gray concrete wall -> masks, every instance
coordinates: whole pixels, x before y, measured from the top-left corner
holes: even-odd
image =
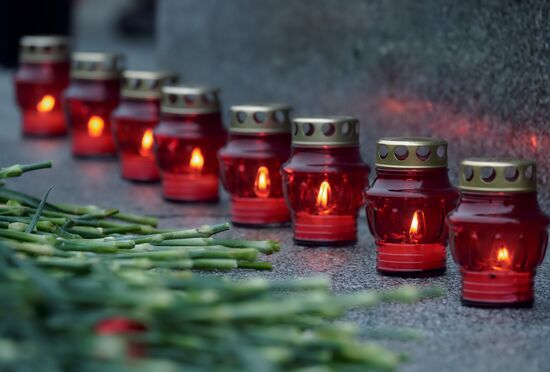
[[[388,135],[422,135],[443,137],[449,141],[452,167],[464,156],[522,156],[538,159],[543,203],[550,208],[550,193],[546,186],[550,173],[550,159],[544,151],[549,145],[549,72],[550,5],[540,1],[519,1],[427,0],[423,1],[329,0],[160,0],[158,32],[159,60],[162,66],[182,72],[187,81],[212,83],[221,86],[226,107],[232,104],[266,100],[291,102],[299,115],[322,114],[350,114],[359,117],[362,123],[363,154],[371,162],[375,139]]]

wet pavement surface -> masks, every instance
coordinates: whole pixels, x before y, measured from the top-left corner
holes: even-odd
[[[269,278],[301,277],[323,274],[331,277],[333,291],[346,292],[367,289],[388,289],[404,284],[413,284],[421,286],[437,285],[446,289],[447,294],[440,298],[425,300],[415,305],[385,304],[373,309],[351,311],[346,318],[357,322],[363,329],[374,329],[404,327],[417,329],[423,333],[423,337],[413,341],[383,340],[382,343],[409,356],[411,360],[403,366],[402,371],[550,371],[550,353],[546,353],[550,342],[550,265],[547,260],[539,269],[536,280],[536,303],[532,309],[515,309],[491,310],[462,307],[459,300],[460,283],[457,269],[449,255],[447,274],[438,278],[420,279],[408,279],[381,277],[375,270],[375,249],[362,212],[358,220],[359,238],[355,246],[339,248],[307,248],[294,245],[290,227],[274,229],[252,229],[234,228],[225,236],[252,239],[276,239],[282,243],[281,253],[266,258],[274,263],[273,272],[236,271],[225,275],[236,278],[260,275]],[[163,227],[188,227],[227,221],[229,216],[227,197],[224,193],[218,204],[175,204],[164,201],[161,196],[159,185],[129,183],[120,178],[116,159],[77,160],[70,155],[69,139],[24,139],[20,137],[19,115],[14,104],[11,72],[0,70],[0,166],[46,160],[54,160],[54,169],[35,172],[9,182],[10,186],[40,197],[52,185],[51,200],[113,207],[130,212],[158,216]],[[129,53],[146,66],[153,64],[149,52],[153,45],[137,43],[128,47]]]

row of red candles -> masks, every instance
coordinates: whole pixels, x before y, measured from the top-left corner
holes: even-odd
[[[249,105],[232,107],[229,139],[223,126],[217,90],[211,87],[163,86],[161,95],[161,83],[174,83],[173,75],[125,72],[128,82],[153,79],[159,95],[145,96],[136,88],[120,98],[120,69],[114,56],[112,65],[117,73],[97,74],[83,67],[69,79],[68,61],[23,61],[15,75],[17,98],[22,111],[24,135],[56,135],[65,133],[68,121],[72,134],[72,149],[75,156],[119,154],[123,177],[136,181],[161,181],[165,199],[181,201],[216,201],[218,197],[218,173],[231,198],[231,218],[233,223],[245,226],[274,226],[292,221],[296,243],[307,245],[351,245],[357,240],[356,217],[365,200],[369,227],[377,243],[377,268],[382,274],[405,276],[439,275],[445,273],[448,232],[453,256],[461,267],[464,303],[479,306],[523,306],[533,304],[533,274],[545,255],[548,219],[539,209],[534,188],[517,191],[512,187],[495,192],[462,188],[462,198],[448,180],[446,145],[445,141],[430,139],[383,139],[378,142],[375,182],[368,186],[369,166],[362,161],[359,151],[358,121],[349,117],[303,118],[289,120],[290,107],[282,105]],[[513,167],[527,186],[536,184],[533,162],[497,162],[493,163],[492,178]],[[106,56],[81,53],[74,60],[102,62]],[[463,168],[477,167],[474,160]]]

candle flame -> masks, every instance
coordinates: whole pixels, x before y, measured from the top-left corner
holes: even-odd
[[[270,192],[270,184],[269,173],[268,169],[264,166],[260,166],[257,171],[256,180],[255,178],[254,188],[255,194],[259,197],[268,197]]]
[[[323,181],[319,187],[319,191],[317,195],[316,202],[317,207],[324,208],[322,209],[327,209],[329,202],[329,196],[332,192],[331,187],[328,181]]]
[[[139,151],[139,152],[142,156],[146,156],[150,155],[152,146],[154,142],[153,131],[152,129],[147,129],[143,135],[141,142],[141,147]]]
[[[411,224],[409,231],[409,234],[416,234],[418,231],[418,224],[419,226],[418,219],[418,211],[415,211]]]
[[[55,105],[56,100],[55,99],[52,95],[46,95],[38,102],[36,107],[38,112],[44,113],[51,112],[53,109]]]
[[[100,116],[94,115],[89,118],[87,125],[87,128],[89,136],[95,138],[100,137],[103,133],[103,132],[105,125],[104,121]]]
[[[497,264],[493,266],[493,269],[497,270],[501,270],[506,267],[510,265],[511,261],[511,259],[509,251],[506,246],[501,246],[501,247],[497,249],[497,256],[496,258]]]
[[[200,148],[196,147],[195,147],[192,152],[189,164],[192,169],[197,172],[198,172],[202,171],[204,164],[204,158]]]
[[[424,213],[420,210],[418,210],[414,212],[413,216],[409,230],[409,237],[410,241],[415,242],[415,243],[420,241],[422,237],[423,233],[423,229],[425,224],[424,217]]]

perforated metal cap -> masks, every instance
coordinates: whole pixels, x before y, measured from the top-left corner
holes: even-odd
[[[26,36],[20,39],[20,62],[33,62],[37,63],[44,62],[59,62],[68,61],[70,53],[69,40],[66,36],[50,35],[48,36]]]
[[[357,119],[349,116],[329,116],[325,117],[307,117],[297,118],[293,120],[292,137],[292,145],[296,147],[348,147],[359,146],[359,123]]]
[[[72,54],[71,77],[79,79],[100,80],[106,80],[119,79],[122,71],[124,67],[125,59],[122,54],[112,53],[78,52],[77,52]]]
[[[233,133],[281,133],[290,132],[291,127],[290,120],[290,112],[292,109],[290,106],[282,104],[251,104],[247,105],[235,105],[230,108],[231,122],[229,131]]]
[[[536,191],[536,165],[535,161],[527,159],[501,159],[479,158],[466,159],[461,162],[459,178],[459,188],[466,191],[489,192],[532,192]]]
[[[141,71],[127,70],[122,73],[122,85],[121,96],[125,97],[143,99],[161,99],[161,87],[163,86],[177,83],[178,77],[175,73],[171,73],[158,71]]]
[[[395,137],[393,138],[383,138],[377,141],[377,149],[375,165],[378,167],[395,168],[421,169],[430,168],[447,168],[447,142],[443,140],[434,138],[412,137]]]
[[[199,114],[220,112],[219,89],[215,87],[188,85],[184,86],[166,86],[162,88],[162,92],[161,111],[165,113],[182,114]]]

